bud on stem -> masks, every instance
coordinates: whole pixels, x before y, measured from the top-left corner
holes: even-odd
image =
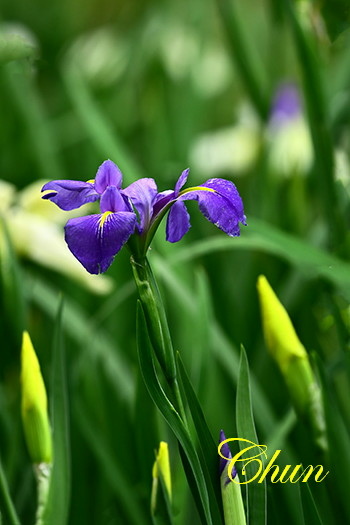
[[[36,355],[28,332],[23,333],[21,360],[21,371],[22,393],[21,411],[24,430],[26,441],[33,464],[47,463],[51,463],[52,457],[52,443],[51,432],[47,409],[47,399],[45,387],[41,373],[39,363]]]
[[[315,442],[325,451],[327,447],[325,421],[320,389],[318,385],[306,351],[297,335],[287,312],[273,291],[265,276],[259,276],[257,286],[259,295],[264,333],[266,344],[272,356],[276,361],[281,371],[289,391],[295,410],[304,420],[310,424],[314,434]]]

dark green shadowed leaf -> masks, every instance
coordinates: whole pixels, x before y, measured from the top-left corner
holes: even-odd
[[[0,518],[4,517],[4,523],[7,523],[9,525],[21,525],[15,509],[14,505],[12,501],[4,471],[2,465],[0,458]],[[2,523],[2,519],[0,519],[0,523]]]
[[[147,525],[147,520],[138,506],[129,481],[124,474],[117,461],[114,460],[114,452],[111,447],[103,432],[99,433],[96,432],[96,424],[94,418],[89,416],[85,406],[79,400],[75,406],[74,417],[78,422],[85,439],[89,445],[108,481],[112,489],[120,501],[120,505],[128,519],[128,524],[133,525]],[[135,468],[138,466],[135,461]]]
[[[258,438],[256,433],[252,409],[248,362],[244,347],[242,345],[238,381],[237,387],[236,408],[236,421],[238,437],[252,441],[254,443],[259,444]],[[250,525],[265,525],[267,517],[266,514],[266,480],[261,483],[253,482],[246,485],[247,490],[248,512],[248,517]],[[256,464],[254,462],[245,466],[246,475],[248,479],[252,478],[256,472]],[[240,444],[241,451],[247,446],[245,443]]]
[[[0,289],[0,307],[2,312],[0,322],[0,329],[4,323],[3,333],[8,332],[8,328],[11,327],[11,334],[14,339],[14,346],[20,347],[22,333],[25,326],[25,307],[23,278],[21,274],[17,259],[14,252],[5,220],[0,215],[0,270],[1,274]]]
[[[300,493],[302,504],[305,525],[323,525],[323,522],[320,517],[315,500],[314,499],[308,483],[299,483],[298,485],[300,489]]]
[[[333,389],[322,362],[315,353],[314,359],[317,364],[322,384],[322,390],[326,422],[327,433],[329,448],[329,456],[328,461],[324,461],[324,474],[329,469],[329,473],[323,482],[318,484],[324,488],[329,498],[327,511],[332,515],[332,507],[336,508],[336,513],[337,519],[344,523],[350,522],[350,503],[348,486],[350,486],[350,463],[349,448],[350,438],[349,433],[340,415]],[[317,495],[313,489],[314,500],[317,501]],[[327,514],[323,520],[327,522]],[[324,505],[320,510],[320,512],[324,510]]]
[[[190,486],[198,509],[202,508],[202,512],[208,525],[214,525],[211,515],[208,494],[202,467],[193,443],[189,435],[188,431],[175,408],[166,395],[160,384],[155,371],[151,347],[144,315],[141,304],[138,302],[137,321],[137,345],[141,371],[147,388],[150,395],[154,402],[173,431],[185,453],[194,475],[196,483],[196,490],[193,490],[193,479],[189,479]],[[196,496],[199,494],[200,499]]]
[[[217,446],[211,434],[207,424],[201,407],[188,377],[180,356],[178,353],[177,361],[182,385],[197,435],[200,447],[200,458],[206,480],[212,515],[215,524],[220,525],[223,518],[221,508],[221,496],[219,478],[219,459],[217,451]]]
[[[43,521],[44,525],[65,525],[68,521],[70,498],[70,450],[69,427],[68,398],[65,362],[65,349],[62,332],[62,316],[63,302],[61,301],[57,315],[53,347],[52,370],[52,377],[50,394],[51,396],[51,418],[53,434],[53,463],[47,504],[43,513]]]

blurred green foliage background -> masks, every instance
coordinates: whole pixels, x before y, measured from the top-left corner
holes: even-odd
[[[35,510],[35,482],[23,435],[20,418],[20,341],[23,327],[29,330],[39,358],[49,395],[54,324],[61,293],[64,297],[63,330],[65,335],[70,418],[71,489],[69,523],[100,524],[150,524],[149,508],[154,452],[161,439],[169,442],[177,524],[200,523],[181,466],[174,438],[149,399],[138,370],[135,337],[136,295],[126,250],[119,254],[107,276],[92,278],[77,266],[63,242],[63,226],[69,215],[40,200],[41,183],[54,179],[91,180],[102,161],[110,157],[123,170],[125,186],[140,176],[155,177],[160,190],[172,188],[182,170],[191,166],[190,185],[200,184],[210,177],[224,177],[234,181],[244,200],[248,224],[238,239],[229,239],[204,219],[192,202],[189,206],[192,228],[179,245],[169,245],[160,229],[149,256],[161,284],[174,343],[187,367],[215,440],[223,427],[227,436],[235,436],[235,398],[239,344],[244,343],[251,368],[253,407],[260,443],[271,443],[285,452],[281,463],[317,462],[306,430],[294,415],[285,385],[264,345],[256,289],[257,275],[265,274],[289,311],[301,340],[325,375],[326,395],[336,415],[334,472],[341,469],[332,494],[324,498],[323,523],[345,523],[350,514],[343,489],[350,472],[337,439],[341,433],[348,440],[350,427],[349,345],[350,245],[349,85],[350,81],[349,9],[345,1],[323,6],[311,2],[245,1],[96,1],[26,2],[3,0],[0,15],[0,208],[2,217],[1,252],[0,455],[15,505],[23,523],[33,523]],[[268,488],[268,523],[302,523],[294,487],[273,485]],[[292,85],[300,98],[300,109],[276,115],[276,98],[285,85]]]

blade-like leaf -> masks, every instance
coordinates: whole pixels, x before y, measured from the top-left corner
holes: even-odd
[[[252,410],[248,359],[242,345],[239,372],[239,377],[237,386],[236,409],[236,421],[238,437],[250,440],[254,443],[258,444],[258,438],[256,433]],[[266,480],[261,483],[248,483],[246,486],[247,490],[248,512],[249,523],[252,525],[265,525],[266,521]],[[252,478],[255,473],[255,469],[254,464],[247,464],[245,468],[247,475],[247,479]],[[244,443],[241,449],[245,448]]]
[[[211,434],[207,424],[199,402],[188,377],[180,356],[178,353],[177,360],[178,366],[182,384],[199,442],[201,451],[200,455],[201,463],[203,467],[203,472],[206,480],[212,515],[215,524],[220,525],[223,518],[222,514],[220,485],[219,480],[218,459],[217,446]]]
[[[2,466],[1,459],[0,461],[0,517],[4,516],[5,523],[8,523],[8,525],[21,525],[15,509],[14,505],[12,501],[4,471]]]
[[[65,350],[62,332],[62,303],[61,301],[57,317],[54,337],[52,370],[51,395],[51,418],[53,430],[53,463],[49,489],[48,500],[43,515],[43,523],[49,525],[65,525],[68,521],[70,493],[70,452],[68,402],[68,397],[65,364]]]
[[[173,431],[185,453],[194,475],[200,499],[196,498],[196,503],[198,507],[202,507],[205,518],[208,525],[212,525],[213,523],[211,516],[207,489],[201,464],[194,445],[184,424],[175,408],[166,395],[159,381],[155,371],[151,348],[143,311],[139,302],[138,307],[137,332],[137,338],[138,352],[141,370],[146,386],[151,397]],[[195,498],[195,491],[193,493]]]

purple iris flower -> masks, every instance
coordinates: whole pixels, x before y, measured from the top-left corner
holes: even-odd
[[[70,250],[86,269],[91,273],[104,273],[113,261],[114,257],[134,233],[138,240],[138,255],[144,256],[158,226],[165,213],[169,210],[166,228],[166,239],[171,242],[178,242],[190,228],[189,215],[184,204],[184,200],[197,200],[201,211],[206,218],[230,236],[240,235],[239,223],[246,224],[242,200],[234,184],[224,179],[210,179],[202,185],[182,190],[187,180],[189,170],[182,171],[174,189],[159,193],[155,181],[150,178],[141,178],[122,190],[122,173],[112,161],[107,160],[98,169],[95,180],[85,182],[66,180],[51,181],[43,186],[42,191],[46,191],[42,198],[48,199],[64,210],[71,210],[79,207],[86,203],[100,200],[101,213],[68,220],[65,229],[65,238]]]

